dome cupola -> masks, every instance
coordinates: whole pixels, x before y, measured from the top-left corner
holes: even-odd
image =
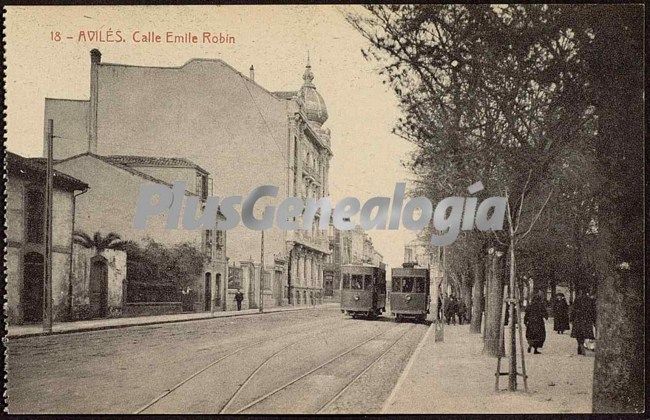
[[[303,109],[309,121],[322,125],[328,118],[328,112],[324,101],[320,94],[318,93],[314,84],[313,83],[314,77],[309,60],[309,57],[303,77],[304,82],[298,94],[303,103]]]

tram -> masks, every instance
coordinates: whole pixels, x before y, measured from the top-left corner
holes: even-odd
[[[341,311],[355,318],[362,317],[373,319],[377,318],[385,310],[386,296],[386,272],[384,266],[380,267],[363,265],[348,265],[341,266],[341,271],[342,277],[340,293],[341,299]]]
[[[410,264],[404,263],[402,268],[393,268],[391,272],[391,291],[389,297],[390,301],[391,311],[396,316],[395,320],[398,322],[406,318],[414,319],[416,321],[421,322],[425,320],[429,310],[430,299],[429,294],[429,270],[424,268],[417,268]]]

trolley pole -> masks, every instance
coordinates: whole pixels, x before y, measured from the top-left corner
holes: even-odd
[[[47,127],[47,153],[46,176],[46,215],[45,238],[44,272],[43,291],[43,331],[47,333],[52,333],[52,250],[52,229],[53,185],[53,120],[48,118]]]
[[[259,312],[262,313],[263,311],[263,287],[264,265],[264,229],[261,232],[261,255],[259,283],[259,291],[258,289],[259,297]]]

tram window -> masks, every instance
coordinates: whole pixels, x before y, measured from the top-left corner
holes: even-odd
[[[372,290],[373,288],[373,279],[371,275],[367,275],[363,277],[365,277],[364,288],[366,290]]]
[[[415,281],[415,293],[424,293],[425,291],[425,283],[423,278],[416,278]]]
[[[350,274],[346,273],[344,274],[343,275],[343,280],[342,289],[350,289]]]
[[[352,289],[355,290],[363,290],[363,275],[357,275],[353,274],[352,277]]]
[[[403,285],[402,292],[407,293],[411,293],[413,292],[414,280],[416,280],[412,277],[405,277],[403,281]]]
[[[395,292],[401,292],[401,289],[402,279],[398,277],[394,277],[392,280],[392,291]]]

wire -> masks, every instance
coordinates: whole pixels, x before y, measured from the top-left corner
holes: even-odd
[[[273,141],[276,145],[281,155],[287,164],[288,167],[290,163],[289,159],[284,153],[280,145],[276,140],[271,129],[270,128],[268,123],[266,119],[260,109],[253,96],[243,75],[239,74],[244,86],[249,94],[250,98],[263,121]]]

